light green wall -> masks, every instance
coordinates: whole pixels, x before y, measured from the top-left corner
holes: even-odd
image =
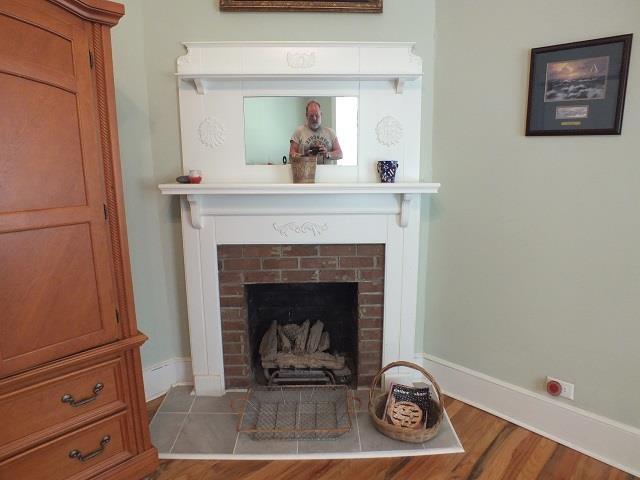
[[[430,354],[540,393],[545,374],[575,383],[575,405],[634,426],[640,426],[638,403],[640,396],[640,173],[640,47],[633,46],[622,136],[524,137],[530,48],[628,33],[640,40],[640,3],[636,0],[501,1],[441,0],[437,2],[437,30],[433,177],[444,185],[432,203],[426,290],[428,294],[424,349]]]
[[[126,0],[127,14],[113,32],[121,152],[125,174],[125,194],[137,313],[139,326],[150,338],[142,352],[143,365],[147,367],[166,359],[189,356],[187,319],[178,199],[161,196],[156,184],[169,182],[182,173],[175,60],[186,52],[180,42],[191,41],[272,40],[363,41],[413,41],[417,43],[417,54],[423,58],[425,73],[423,81],[423,177],[430,169],[432,119],[435,0],[386,0],[383,14],[292,13],[221,13],[216,0]]]
[[[305,103],[303,98],[297,97],[260,97],[258,98],[245,98],[244,104],[245,138],[245,156],[247,163],[254,164],[280,164],[283,156],[288,156],[291,136],[297,126],[304,122],[304,113]]]
[[[126,0],[126,14],[113,32],[112,36],[120,150],[124,181],[125,202],[136,311],[139,329],[148,335],[149,339],[142,349],[143,364],[147,366],[175,357],[189,356],[188,328],[186,322],[186,303],[184,293],[184,272],[182,264],[181,235],[179,229],[179,214],[177,204],[160,197],[157,186],[160,181],[169,181],[182,173],[178,167],[169,176],[152,155],[151,133],[154,123],[150,121],[147,80],[144,61],[143,9],[140,0]],[[175,160],[179,166],[179,157]]]

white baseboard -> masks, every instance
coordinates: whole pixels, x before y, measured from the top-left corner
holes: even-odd
[[[143,376],[146,402],[152,400],[164,394],[169,390],[171,386],[178,384],[193,384],[193,378],[191,360],[190,358],[173,358],[143,369]]]
[[[445,394],[495,415],[631,474],[640,476],[640,429],[635,428],[572,406],[564,404],[544,396],[427,354],[417,354],[420,363],[434,376]]]

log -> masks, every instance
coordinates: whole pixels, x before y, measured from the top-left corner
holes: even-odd
[[[294,342],[294,346],[293,351],[298,354],[303,353],[305,350],[307,340],[309,332],[310,321],[308,319],[303,322],[297,335]]]
[[[317,350],[319,352],[324,352],[329,349],[330,345],[330,338],[328,332],[327,333],[326,331],[322,333]]]
[[[279,345],[279,350],[285,353],[290,353],[291,351],[291,342],[290,340],[284,332],[284,328],[281,326],[278,327]]]
[[[320,342],[324,326],[322,321],[317,320],[310,329],[306,346],[306,353],[313,353],[318,350],[318,346]]]
[[[265,360],[273,358],[277,353],[277,322],[274,320],[260,342],[259,351],[262,359]]]
[[[278,353],[273,360],[268,360],[262,359],[262,366],[265,368],[325,368],[337,370],[345,367],[345,360],[344,356],[338,355],[333,355],[322,352],[314,352],[316,353],[298,355],[291,353],[287,354],[283,353]]]

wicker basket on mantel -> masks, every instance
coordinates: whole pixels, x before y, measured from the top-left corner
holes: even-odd
[[[378,431],[391,438],[402,441],[414,443],[422,443],[432,438],[437,434],[444,415],[444,408],[442,404],[442,396],[440,388],[436,381],[428,372],[418,365],[404,361],[395,361],[382,368],[373,379],[371,387],[368,408],[371,419]],[[428,411],[427,424],[426,428],[409,428],[398,426],[388,423],[385,419],[385,408],[388,392],[384,392],[381,381],[384,372],[396,367],[406,367],[419,371],[432,385],[431,391],[435,390],[436,398],[431,398]]]

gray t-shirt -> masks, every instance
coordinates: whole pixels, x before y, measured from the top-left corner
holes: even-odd
[[[335,132],[330,128],[321,126],[315,131],[311,129],[306,125],[302,125],[297,127],[292,136],[290,141],[297,143],[299,146],[298,152],[302,154],[312,154],[311,150],[321,144],[325,145],[327,151],[332,151],[334,142],[336,138]]]

